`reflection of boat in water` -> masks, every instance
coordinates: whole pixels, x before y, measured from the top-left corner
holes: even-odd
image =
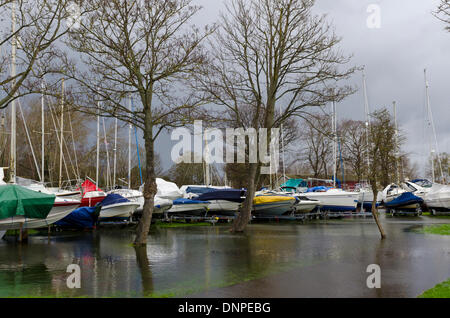
[[[51,195],[38,192],[16,185],[0,185],[0,230],[21,229],[19,228],[27,229],[45,227],[52,224],[68,215],[80,205],[80,201],[70,199],[56,198],[55,195]]]

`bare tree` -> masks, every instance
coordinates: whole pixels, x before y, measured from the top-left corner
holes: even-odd
[[[393,175],[395,175],[395,168],[396,161],[395,154],[399,146],[396,144],[395,133],[396,129],[392,118],[387,109],[382,109],[371,114],[372,121],[370,125],[369,134],[369,149],[368,153],[370,161],[370,165],[368,169],[368,177],[373,193],[372,213],[380,232],[381,237],[382,239],[386,238],[386,234],[378,218],[378,211],[376,205],[379,184],[384,187],[389,184]]]
[[[103,116],[112,116],[135,125],[143,131],[145,143],[146,169],[144,193],[145,202],[143,214],[137,228],[135,241],[135,245],[145,245],[151,221],[156,189],[154,162],[155,158],[154,143],[162,129],[188,123],[192,109],[200,103],[201,99],[194,98],[192,93],[184,89],[184,83],[206,61],[201,46],[202,40],[213,31],[207,28],[203,31],[189,25],[190,19],[202,8],[192,5],[192,0],[136,0],[132,1],[120,0],[95,0],[83,2],[82,10],[90,12],[80,21],[78,30],[71,33],[67,44],[82,56],[80,65],[73,65],[66,75],[75,83],[72,89],[73,93],[85,99],[76,106],[78,110],[89,113],[99,113]],[[129,100],[135,98],[137,102],[131,106]]]
[[[217,117],[222,118],[226,115],[233,119],[235,127],[267,128],[269,132],[267,140],[271,140],[270,129],[278,127],[287,119],[293,116],[303,116],[307,112],[306,106],[320,106],[332,100],[339,100],[353,91],[348,87],[336,87],[336,81],[348,78],[354,69],[345,69],[344,65],[349,62],[349,57],[344,56],[337,48],[340,39],[336,36],[331,25],[326,22],[325,17],[316,15],[311,12],[315,1],[305,0],[233,0],[227,7],[227,12],[221,16],[221,27],[213,42],[213,62],[206,71],[206,75],[198,79],[197,87],[208,96],[216,105],[221,106]],[[250,218],[253,198],[260,174],[260,163],[249,163],[247,194],[240,213],[234,222],[232,231],[243,232]]]
[[[0,19],[2,27],[0,31],[0,108],[7,107],[10,102],[22,96],[41,91],[41,80],[47,74],[52,74],[61,70],[62,62],[65,58],[63,52],[59,49],[57,44],[67,33],[76,21],[76,17],[81,17],[84,12],[75,10],[75,1],[65,0],[0,0]],[[15,58],[14,67],[11,62],[11,57]],[[14,72],[10,72],[10,65],[15,68]],[[8,26],[7,21],[11,21]]]
[[[323,114],[318,114],[310,117],[302,122],[303,131],[301,138],[305,146],[302,158],[310,168],[314,178],[324,177],[328,177],[329,169],[329,163],[332,162],[332,142],[333,144],[332,133],[331,120],[330,116]]]
[[[441,2],[438,7],[436,11],[432,13],[435,15],[435,16],[446,24],[445,29],[450,32],[450,1],[448,0],[441,0]]]

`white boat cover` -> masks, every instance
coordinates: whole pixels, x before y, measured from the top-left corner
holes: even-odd
[[[156,196],[163,199],[174,200],[178,198],[182,198],[183,197],[183,193],[178,187],[175,183],[166,181],[160,178],[156,178],[157,189],[157,193]],[[144,184],[138,189],[142,192],[144,191]]]

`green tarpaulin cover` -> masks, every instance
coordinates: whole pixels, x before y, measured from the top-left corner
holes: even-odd
[[[0,185],[0,219],[3,219],[15,216],[23,216],[29,218],[45,219],[52,208],[55,200],[55,195],[51,195],[38,192],[16,185]]]

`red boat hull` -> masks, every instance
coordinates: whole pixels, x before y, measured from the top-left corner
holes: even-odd
[[[98,203],[104,200],[105,198],[105,196],[101,196],[97,197],[87,198],[82,198],[80,207],[92,207],[96,205]]]

